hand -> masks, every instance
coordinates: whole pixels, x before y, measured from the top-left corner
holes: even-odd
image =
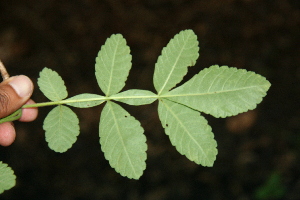
[[[34,101],[30,99],[33,91],[33,83],[27,76],[22,75],[18,76],[11,77],[7,79],[0,83],[0,119],[7,116],[15,111],[25,104],[34,104]],[[0,125],[0,145],[7,146],[11,145],[15,141],[16,133],[12,122],[5,122]],[[38,112],[37,108],[24,108],[22,111],[22,117],[18,120],[25,122],[32,121],[36,119]]]

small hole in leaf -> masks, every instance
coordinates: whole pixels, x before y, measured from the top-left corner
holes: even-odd
[[[168,127],[168,124],[166,124],[166,127]]]
[[[129,116],[125,115],[125,119],[126,118]]]

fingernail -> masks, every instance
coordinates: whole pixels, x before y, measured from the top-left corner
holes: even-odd
[[[28,77],[23,75],[18,75],[20,76],[11,77],[12,80],[9,83],[19,96],[23,98],[23,97],[27,97],[31,95],[32,94],[33,86],[33,85],[31,81]]]

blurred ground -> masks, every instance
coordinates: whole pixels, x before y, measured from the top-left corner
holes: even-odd
[[[267,96],[257,109],[228,119],[217,119],[206,116],[215,134],[219,152],[214,167],[208,168],[196,165],[177,153],[160,126],[156,110],[156,104],[138,107],[126,106],[124,107],[143,124],[148,141],[148,149],[147,168],[139,181],[130,180],[119,175],[109,166],[102,153],[98,141],[98,124],[101,107],[86,109],[75,109],[80,119],[81,133],[76,143],[67,153],[61,154],[53,152],[48,148],[44,138],[42,122],[49,108],[41,108],[39,119],[31,123],[15,123],[17,131],[17,140],[12,146],[0,149],[1,160],[9,164],[14,170],[17,176],[17,186],[0,196],[0,199],[59,199],[66,200],[105,199],[109,200],[120,199],[143,199],[147,200],[190,199],[226,200],[233,199],[245,200],[252,199],[300,199],[300,162],[299,158],[300,144],[300,109],[299,105],[300,79],[300,36],[300,1],[296,0],[210,0],[128,0],[124,1],[104,0],[67,0],[63,1],[45,0],[14,0],[8,1],[0,0],[0,57],[11,75],[26,74],[36,83],[39,71],[46,66],[57,71],[65,80],[70,96],[85,92],[100,93],[94,75],[94,60],[101,46],[112,33],[121,33],[125,37],[133,55],[133,67],[125,88],[133,88],[153,90],[152,77],[155,62],[162,49],[175,34],[184,29],[193,29],[197,35],[200,45],[200,57],[195,67],[191,69],[187,79],[202,69],[215,64],[232,66],[253,71],[266,77],[273,84]],[[32,98],[39,102],[47,101],[37,89]],[[282,191],[279,195],[275,192]]]

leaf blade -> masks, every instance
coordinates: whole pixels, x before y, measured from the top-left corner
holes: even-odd
[[[112,102],[108,101],[103,110],[101,114],[99,128],[99,132],[101,148],[104,153],[105,157],[109,162],[111,166],[119,173],[123,176],[127,176],[129,178],[138,179],[142,175],[144,170],[146,167],[145,159],[146,161],[146,152],[147,148],[145,135],[143,133],[144,131],[139,122],[120,106]]]
[[[38,79],[37,83],[40,89],[47,98],[52,101],[58,101],[63,99],[67,97],[68,93],[65,85],[63,80],[60,75],[56,72],[50,69],[45,67],[40,73],[40,77]]]
[[[7,164],[0,161],[0,194],[1,194],[6,190],[8,190],[15,186],[16,182],[16,177],[13,170]]]
[[[125,91],[111,96],[111,98],[117,101],[125,103],[129,105],[135,105],[135,106],[139,105],[143,105],[150,104],[156,100],[157,99],[157,95],[152,92],[147,90],[131,89],[126,91]]]
[[[193,66],[196,62],[196,61],[199,56],[199,52],[198,54],[199,49],[198,44],[197,37],[192,30],[185,30],[176,35],[171,39],[167,46],[163,48],[162,53],[159,57],[157,63],[155,64],[155,68],[153,80],[154,86],[159,95],[167,92],[168,91],[181,81],[186,74],[188,66]]]
[[[103,103],[105,101],[103,100],[98,100],[104,98],[104,96],[98,95],[96,94],[85,93],[77,95],[76,95],[70,98],[69,98],[65,100],[70,100],[75,101],[71,103],[67,103],[67,105],[79,108],[87,108],[97,106]]]
[[[67,151],[76,141],[79,134],[79,122],[78,118],[74,112],[69,108],[65,106],[61,105],[54,107],[50,112],[49,112],[44,121],[43,128],[45,130],[45,134],[46,140],[48,143],[49,148],[57,152],[61,153]]]
[[[132,57],[130,53],[130,49],[128,45],[127,47],[126,41],[121,34],[114,34],[109,38],[107,39],[105,43],[101,48],[96,59],[95,69],[95,73],[97,81],[99,86],[106,96],[110,96],[119,92],[125,86],[125,82],[127,79],[129,72],[131,68],[131,61]]]
[[[265,78],[252,72],[241,69],[232,68],[225,66],[214,65],[201,71],[188,81],[179,87],[167,93],[166,97],[171,100],[205,113],[213,115],[215,117],[225,117],[235,115],[255,108],[262,100],[271,85]]]
[[[187,107],[173,102],[166,99],[161,99],[159,102],[158,111],[160,120],[164,128],[167,135],[168,135],[173,146],[175,146],[178,152],[187,157],[188,159],[204,166],[212,166],[216,159],[217,151],[217,145],[210,127],[204,117],[201,116],[200,113]]]

